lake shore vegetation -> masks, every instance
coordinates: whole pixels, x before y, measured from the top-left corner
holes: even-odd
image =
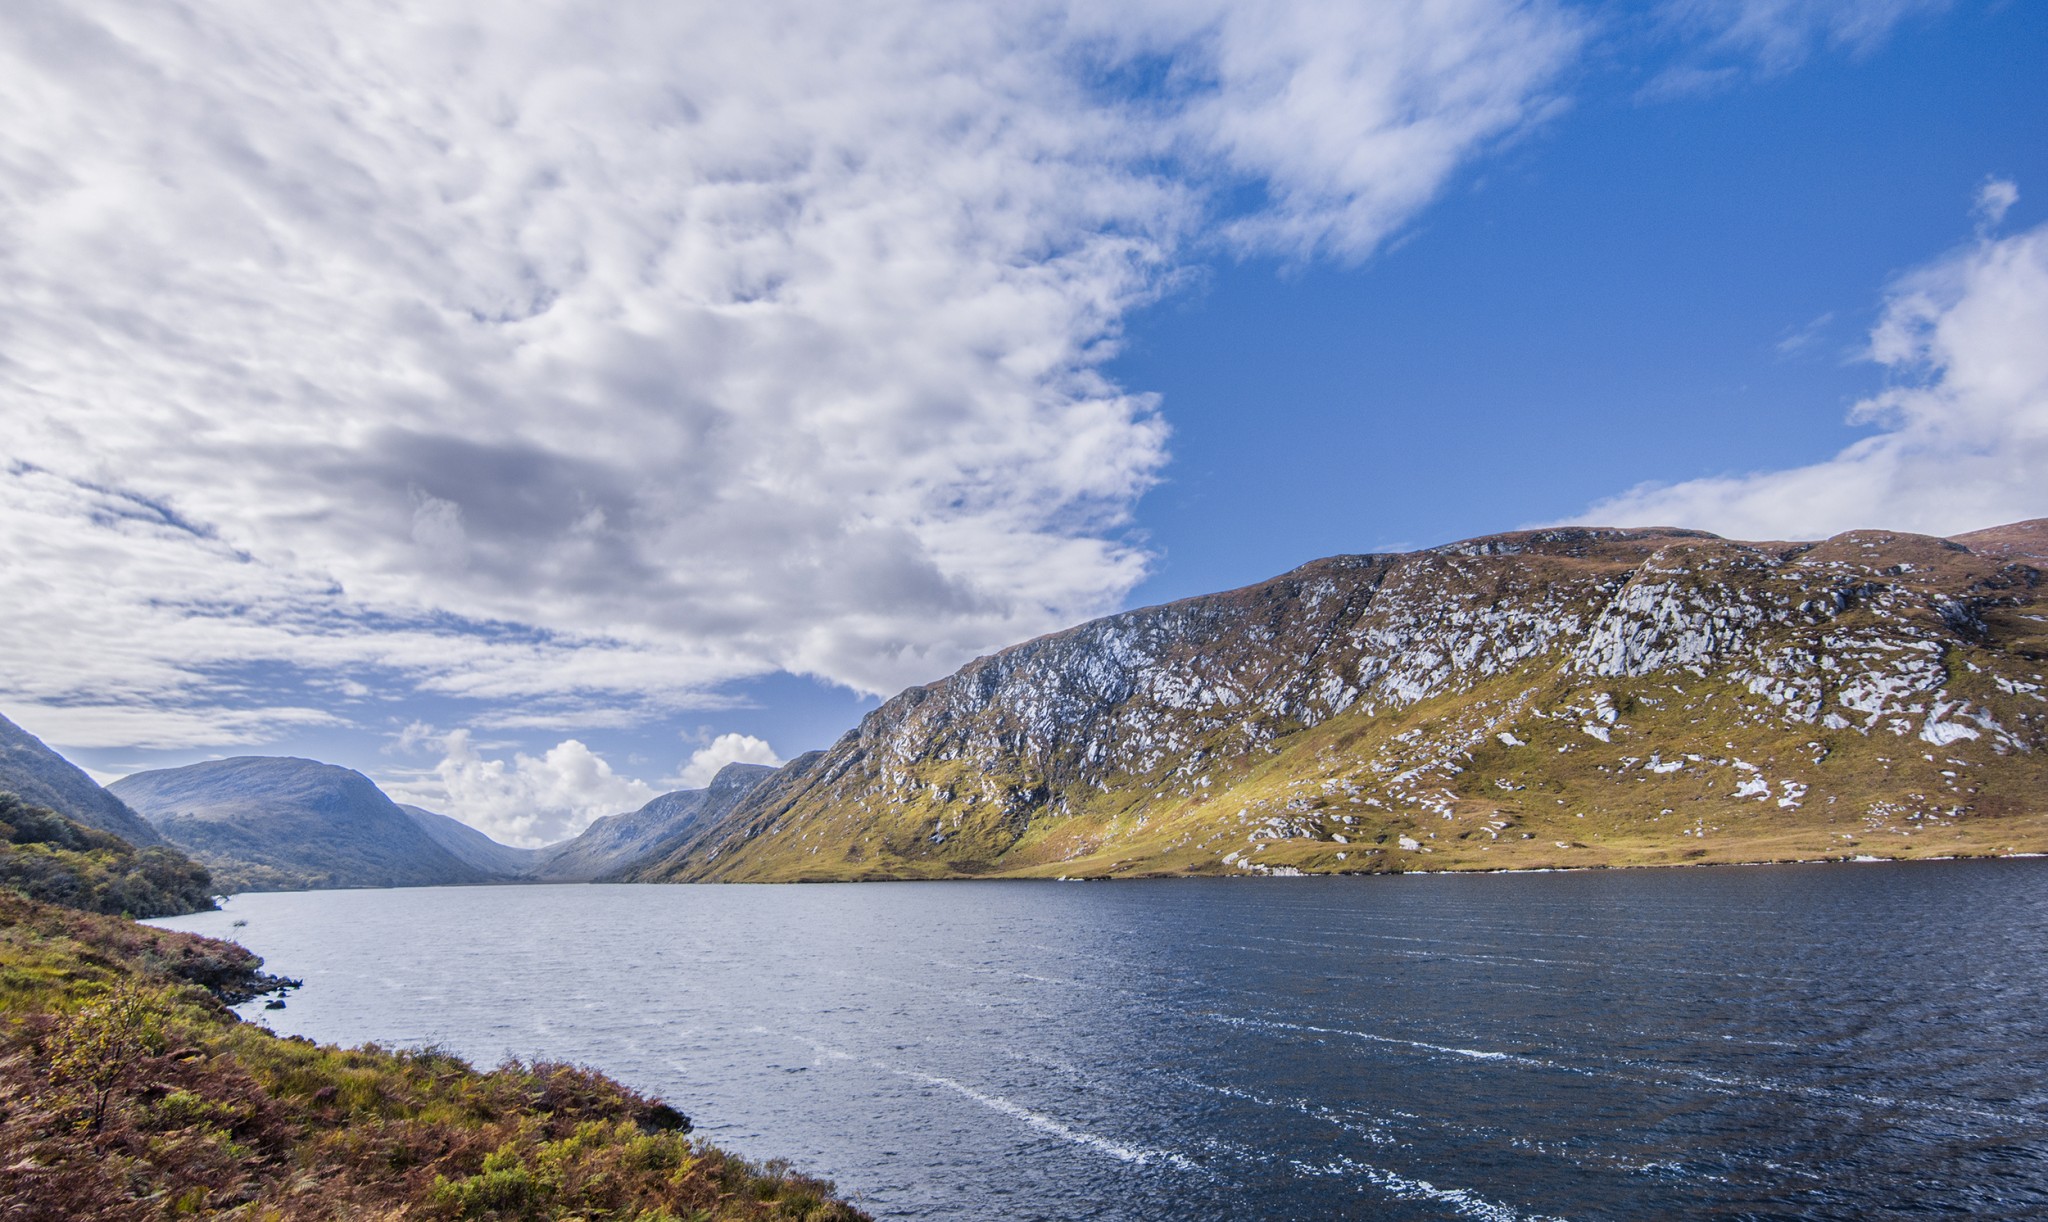
[[[8,792],[0,792],[0,885],[39,900],[98,913],[143,918],[178,915],[215,909],[215,881],[205,868],[177,849],[159,846],[138,848],[116,835],[87,826]]]
[[[687,1116],[587,1068],[562,1063],[511,1061],[486,1072],[438,1049],[340,1048],[277,1035],[239,1018],[227,1007],[292,983],[261,973],[262,959],[234,943],[152,928],[118,917],[43,902],[0,887],[0,1149],[0,1216],[119,1221],[193,1216],[285,1222],[302,1219],[569,1219],[644,1222],[848,1222],[866,1217],[824,1183],[777,1164],[756,1165],[691,1137]]]

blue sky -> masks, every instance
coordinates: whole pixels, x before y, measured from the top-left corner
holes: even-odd
[[[1331,552],[1403,549],[1546,522],[1675,523],[1743,537],[1809,537],[1863,525],[1948,533],[2048,512],[2048,11],[2037,5],[1896,0],[1691,0],[1628,6],[1484,0],[1371,8],[1319,0],[1123,5],[1111,10],[899,0],[860,12],[625,3],[602,28],[570,4],[429,3],[404,27],[327,0],[279,21],[253,2],[150,8],[98,0],[0,13],[0,351],[0,566],[35,614],[0,632],[0,710],[104,776],[229,753],[301,753],[364,769],[396,793],[522,843],[556,838],[734,758],[770,760],[828,744],[882,696],[1011,642],[1104,612],[1253,582]]]
[[[1134,318],[1128,352],[1111,366],[1124,384],[1161,392],[1175,430],[1173,466],[1139,512],[1160,561],[1133,597],[1149,603],[1248,583],[1331,552],[1403,549],[1577,516],[1591,503],[1633,485],[1822,461],[1871,429],[1847,421],[1850,406],[1884,386],[1886,371],[1862,357],[1890,280],[1972,237],[1971,198],[1989,175],[2016,181],[2023,192],[2005,227],[2039,224],[2048,172],[2048,11],[2011,5],[1916,20],[1866,54],[1820,54],[1796,68],[1705,96],[1641,102],[1644,65],[1626,61],[1586,67],[1570,109],[1498,156],[1473,163],[1393,248],[1358,266],[1287,266],[1266,259],[1212,263],[1205,283]]]

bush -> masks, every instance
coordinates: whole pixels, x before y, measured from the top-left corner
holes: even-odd
[[[166,1012],[161,990],[147,988],[130,981],[121,981],[98,1000],[61,1019],[46,1044],[52,1082],[80,1094],[88,1107],[85,1128],[97,1132],[103,1125],[109,1103],[117,1091],[130,1084],[139,1059],[164,1052]]]
[[[213,882],[206,869],[174,849],[155,846],[139,850],[117,836],[85,826],[45,808],[28,804],[12,793],[0,792],[0,884],[36,900],[100,913],[141,917],[174,915],[214,909]]]

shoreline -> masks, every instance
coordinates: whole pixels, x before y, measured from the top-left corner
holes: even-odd
[[[612,881],[565,882],[519,879],[484,882],[447,883],[402,887],[349,887],[233,892],[216,897],[224,904],[240,896],[544,887],[553,888],[610,887],[656,889],[675,887],[788,887],[881,884],[972,883],[1038,883],[1051,884],[1165,882],[1185,880],[1282,881],[1328,878],[1368,878],[1414,876],[1505,875],[1840,865],[1908,865],[1943,862],[2048,859],[2048,850],[2003,853],[1949,854],[1920,857],[1888,857],[1869,855],[1692,862],[1550,866],[1335,871],[1205,872],[1060,876],[1038,875],[983,875],[767,880],[718,880],[671,882],[634,882]],[[147,918],[138,923],[150,925],[195,914]]]
[[[0,1143],[14,1151],[0,1175],[0,1211],[37,1216],[136,1216],[168,1201],[179,1214],[301,1216],[309,1205],[331,1217],[689,1217],[714,1222],[864,1222],[869,1216],[831,1184],[774,1159],[755,1162],[693,1133],[694,1123],[675,1106],[595,1069],[558,1059],[509,1057],[493,1068],[435,1046],[346,1045],[279,1033],[235,1010],[293,983],[263,972],[264,960],[238,941],[37,901],[0,889],[0,983],[10,1021],[0,1028]]]

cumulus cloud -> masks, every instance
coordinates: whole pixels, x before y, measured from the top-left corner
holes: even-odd
[[[731,762],[779,766],[784,762],[767,741],[750,735],[735,733],[717,735],[710,743],[694,752],[676,780],[682,788],[701,788],[708,785],[719,770]]]
[[[456,818],[504,843],[520,847],[534,847],[572,837],[599,817],[638,808],[657,795],[645,782],[616,775],[610,764],[577,739],[565,739],[538,757],[516,752],[511,760],[485,757],[473,743],[468,730],[456,730],[441,738],[442,758],[429,775],[408,781],[388,782],[383,787],[393,798]]]
[[[1541,0],[1446,0],[1362,9],[1332,0],[1140,3],[1084,12],[1055,3],[693,4],[632,0],[593,12],[566,1],[423,0],[398,21],[372,0],[78,2],[0,8],[0,547],[12,591],[37,606],[0,643],[10,701],[70,711],[64,742],[181,745],[241,742],[270,726],[350,716],[276,676],[283,669],[509,703],[544,721],[599,706],[672,707],[734,679],[784,668],[875,693],[934,676],[979,652],[1115,606],[1149,562],[1127,531],[1132,507],[1166,462],[1168,431],[1153,402],[1102,376],[1127,311],[1159,294],[1208,245],[1360,258],[1429,201],[1460,163],[1540,118],[1582,34],[1576,18]]]
[[[1688,525],[1739,538],[1805,539],[1868,526],[1946,535],[2048,514],[2048,264],[2048,224],[2004,239],[1981,239],[1895,283],[1867,352],[1897,378],[1893,387],[1855,406],[1851,419],[1878,424],[1882,430],[1821,463],[1790,470],[1691,481],[1667,487],[1643,487],[1591,507],[1582,522]]]

